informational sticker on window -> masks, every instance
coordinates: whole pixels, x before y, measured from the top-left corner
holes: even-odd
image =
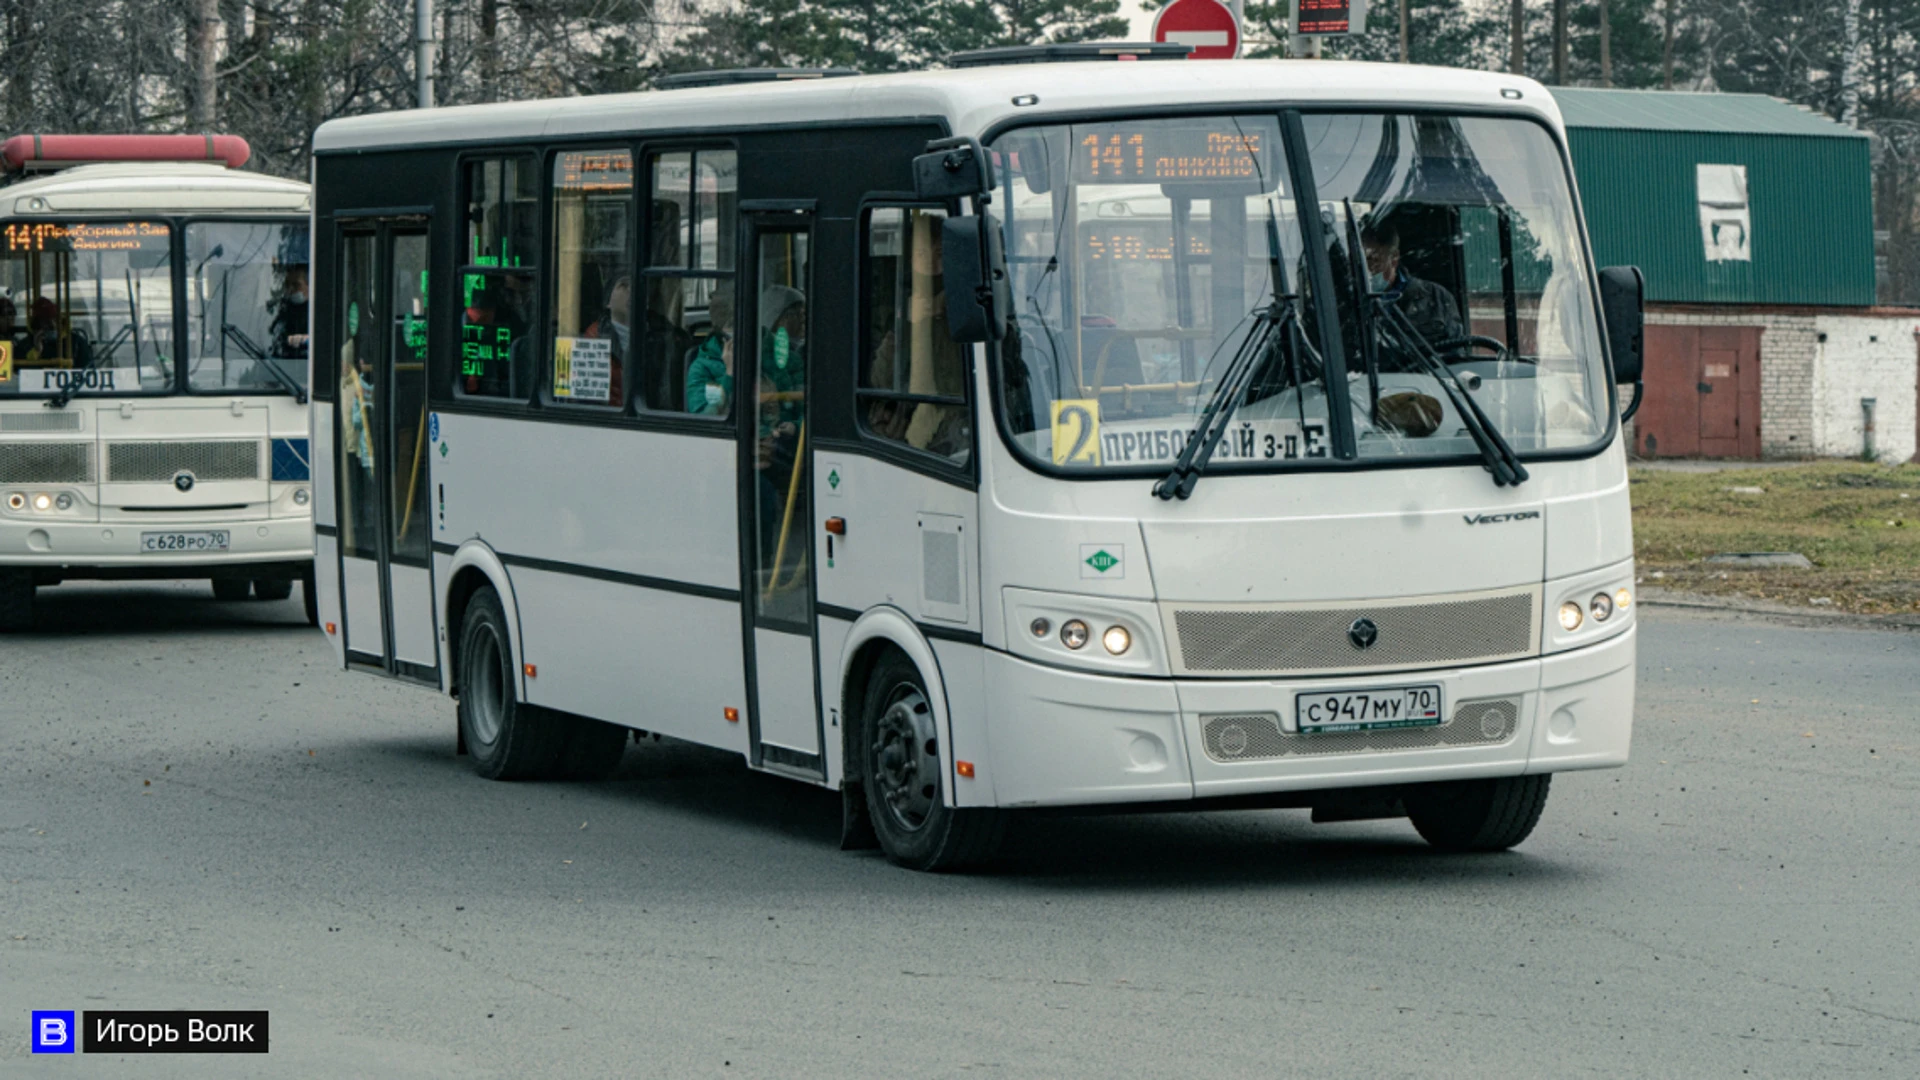
[[[555,398],[582,402],[611,403],[612,341],[607,339],[568,337],[555,338],[553,394]]]
[[[1251,462],[1327,458],[1328,438],[1324,421],[1288,419],[1245,421],[1228,426],[1210,457],[1212,462]],[[1175,463],[1193,435],[1193,430],[1170,418],[1158,421],[1135,421],[1108,423],[1100,428],[1097,435],[1100,446],[1097,462],[1109,466]]]
[[[9,341],[0,341],[0,382],[13,381],[13,358],[12,354],[13,344]]]
[[[1751,262],[1751,219],[1747,171],[1745,165],[1707,164],[1697,164],[1697,200],[1706,261],[1712,262]]]
[[[1099,403],[1098,399],[1060,399],[1051,404],[1052,460],[1054,464],[1089,465],[1097,467],[1101,465]]]

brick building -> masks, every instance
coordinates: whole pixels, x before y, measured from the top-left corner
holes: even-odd
[[[1634,451],[1643,456],[1776,458],[1873,454],[1881,460],[1908,460],[1920,449],[1920,311],[1876,307],[1870,146],[1865,135],[1798,107],[1759,95],[1565,89],[1557,91],[1598,263],[1639,265],[1647,275],[1648,317],[1646,400],[1632,427]]]

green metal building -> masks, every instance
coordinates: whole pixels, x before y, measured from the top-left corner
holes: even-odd
[[[1649,300],[1672,303],[1869,306],[1876,301],[1870,144],[1866,135],[1791,104],[1764,95],[1561,89],[1553,93],[1561,108],[1598,263],[1639,265],[1647,275]],[[1743,166],[1750,206],[1750,259],[1709,260],[1704,254],[1699,202],[1702,165]]]

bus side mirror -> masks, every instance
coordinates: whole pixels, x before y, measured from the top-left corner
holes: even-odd
[[[1638,266],[1607,267],[1600,271],[1600,288],[1603,316],[1610,347],[1610,356],[1617,384],[1623,385],[1642,382],[1644,366],[1644,277]]]
[[[942,223],[942,268],[949,336],[958,343],[977,343],[996,339],[995,328],[1011,314],[1010,291],[999,231],[989,215],[948,216]]]
[[[914,190],[918,200],[947,202],[990,192],[992,188],[991,170],[983,147],[972,136],[932,141],[926,145],[927,152],[913,159]]]

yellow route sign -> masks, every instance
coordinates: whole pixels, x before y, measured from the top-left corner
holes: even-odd
[[[1054,401],[1051,406],[1052,458],[1054,464],[1101,466],[1102,462],[1099,427],[1099,399],[1063,399]]]

